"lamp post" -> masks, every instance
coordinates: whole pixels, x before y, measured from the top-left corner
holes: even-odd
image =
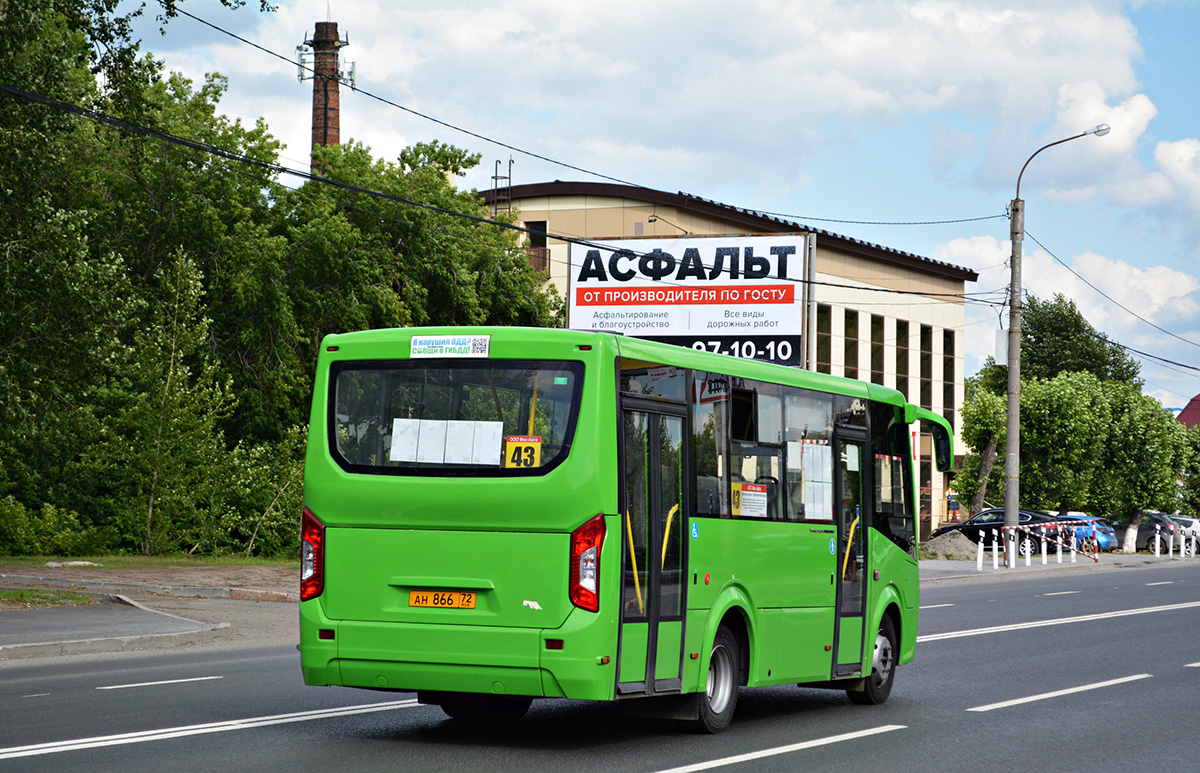
[[[1005,524],[1007,564],[1010,569],[1016,566],[1016,548],[1018,544],[1016,530],[1019,520],[1019,469],[1020,357],[1021,335],[1021,264],[1024,229],[1024,203],[1020,196],[1020,184],[1025,170],[1034,157],[1050,147],[1089,135],[1103,136],[1109,133],[1110,127],[1105,123],[1078,134],[1046,145],[1034,152],[1024,164],[1018,177],[1015,197],[1011,203],[1011,221],[1010,232],[1012,247],[1010,297],[1010,326],[1008,336],[1007,367],[1007,423],[1006,446]]]

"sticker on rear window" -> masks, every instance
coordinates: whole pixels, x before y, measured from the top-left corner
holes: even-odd
[[[446,335],[444,336],[414,336],[410,343],[410,358],[456,357],[485,358],[489,357],[490,335]]]

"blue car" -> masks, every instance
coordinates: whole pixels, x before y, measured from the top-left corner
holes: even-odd
[[[1091,521],[1095,521],[1095,536],[1099,550],[1105,552],[1117,549],[1118,543],[1115,531],[1109,523],[1102,518],[1094,518],[1084,513],[1076,511],[1071,511],[1059,517],[1066,519],[1086,522],[1075,529],[1080,549],[1084,552],[1091,552],[1091,541],[1093,537],[1093,529]]]

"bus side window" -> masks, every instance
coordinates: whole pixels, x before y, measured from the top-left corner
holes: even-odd
[[[875,487],[872,518],[874,528],[902,549],[915,557],[915,523],[909,494],[904,484],[908,453],[908,432],[893,406],[879,403],[871,403],[872,444],[875,460]]]
[[[693,458],[696,482],[696,516],[729,517],[731,511],[728,499],[730,468],[728,459],[729,439],[728,425],[729,397],[728,377],[695,371],[692,391],[693,411]]]

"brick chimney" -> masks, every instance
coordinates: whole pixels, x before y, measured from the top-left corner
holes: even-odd
[[[312,39],[305,42],[314,50],[314,65],[312,115],[312,149],[323,146],[340,144],[339,110],[340,106],[339,83],[339,50],[343,44],[339,39],[337,22],[316,22]],[[320,173],[314,162],[311,170],[315,173]]]

